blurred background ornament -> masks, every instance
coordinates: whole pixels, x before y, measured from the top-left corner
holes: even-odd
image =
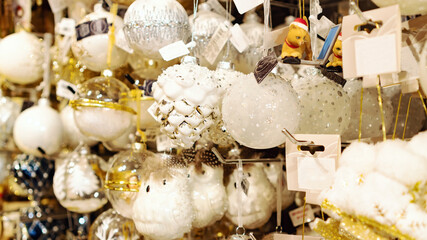
[[[18,104],[12,101],[9,97],[3,96],[2,91],[1,89],[0,92],[0,147],[1,147],[5,146],[12,135],[12,132],[15,121],[19,114],[20,109]]]
[[[51,107],[48,99],[42,98],[38,101],[38,105],[28,108],[19,115],[15,122],[13,133],[14,140],[19,149],[25,153],[37,156],[52,155],[57,153],[60,149],[63,142],[63,127],[59,113]]]
[[[69,154],[63,159],[58,159],[57,166],[54,177],[53,188],[55,196],[63,207],[70,211],[80,213],[89,213],[97,210],[107,203],[107,198],[104,193],[103,184],[104,179],[103,172],[105,169],[105,165],[104,160],[96,155],[90,153],[88,146],[82,144]]]
[[[136,113],[135,118],[135,122],[139,120],[139,126],[141,129],[154,128],[159,127],[160,123],[155,120],[148,111],[148,110],[155,101],[153,97],[147,94],[149,89],[147,88],[152,88],[152,84],[156,81],[148,80],[144,81],[152,81],[148,83],[150,86],[146,85],[147,90],[143,91],[135,89],[130,91],[129,95],[122,97],[121,101],[138,113],[139,110],[139,119]]]
[[[316,69],[311,76],[293,80],[292,85],[297,93],[301,104],[301,118],[299,127],[297,133],[306,134],[343,134],[349,125],[351,112],[350,99],[341,86],[321,75],[320,76]]]
[[[95,140],[91,139],[88,137],[82,134],[76,125],[74,118],[74,110],[71,106],[67,105],[69,106],[64,107],[60,113],[60,115],[64,129],[64,142],[65,144],[73,149],[77,147],[81,142],[88,145],[89,146],[93,146],[98,142]]]
[[[135,133],[137,132],[136,127],[132,126],[128,128],[124,134],[117,138],[109,141],[106,141],[102,142],[103,146],[104,146],[110,151],[114,152],[127,150],[131,148],[133,143],[135,142],[135,137],[136,139]]]
[[[215,121],[213,112],[219,103],[220,93],[218,86],[213,77],[211,71],[204,67],[197,65],[196,58],[192,57],[186,56],[183,63],[167,68],[159,77],[157,82],[153,84],[153,96],[156,101],[154,111],[157,121],[161,123],[161,131],[171,138],[173,143],[182,147],[187,148],[191,147],[201,136],[205,130],[209,128]]]
[[[162,59],[158,51],[161,48],[177,41],[182,40],[186,43],[190,35],[190,30],[188,17],[186,12],[180,3],[174,0],[135,0],[129,7],[125,15],[124,20],[125,25],[124,30],[125,35],[131,47],[139,54],[151,59]]]
[[[411,0],[407,1],[399,0],[394,1],[382,0],[371,0],[379,7],[386,7],[391,5],[398,4],[402,15],[415,15],[420,14],[422,15],[427,13],[427,6],[424,0]]]
[[[109,35],[111,32],[111,26],[114,22],[116,38],[120,29],[123,29],[123,21],[119,16],[115,16],[102,8],[101,4],[95,4],[94,12],[87,15],[82,19],[77,26],[76,31],[77,35],[72,45],[72,51],[76,58],[89,69],[96,72],[100,72],[106,69],[114,70],[125,64],[127,60],[128,53],[117,46],[113,46],[112,51],[111,63],[108,66],[107,58],[109,46]],[[83,28],[84,23],[91,26],[90,31],[92,31],[89,36],[80,36],[79,25]]]
[[[97,0],[73,0],[75,1],[70,1],[69,0],[67,9],[68,15],[69,17],[75,20],[75,22],[80,22],[81,19],[92,11],[93,7],[94,4],[98,2]]]
[[[284,128],[293,133],[298,126],[300,116],[299,115],[300,107],[296,92],[288,82],[276,75],[270,74],[265,78],[261,84],[258,84],[253,74],[249,74],[246,79],[240,79],[236,81],[225,95],[222,102],[222,117],[225,127],[231,136],[239,143],[250,148],[261,149],[273,148],[285,142],[286,136],[280,131]]]
[[[20,225],[20,231],[16,237],[16,239],[42,240],[59,239],[65,239],[66,225],[67,225],[66,218],[66,214],[60,213],[55,212],[55,208],[50,207],[52,206],[46,205],[48,206],[38,206],[27,208],[21,210]]]
[[[91,240],[99,240],[122,239],[135,240],[144,239],[138,233],[135,228],[133,221],[122,216],[117,212],[113,209],[109,209],[98,216],[91,226],[88,239]]]
[[[135,112],[130,108],[120,103],[123,94],[129,94],[129,89],[125,84],[114,78],[101,76],[90,79],[79,86],[77,96],[78,98],[70,101],[70,105],[74,108],[74,117],[77,126],[82,133],[92,139],[100,141],[110,141],[124,134],[130,126],[132,122],[132,115]]]
[[[20,31],[20,32],[11,34],[0,41],[0,74],[4,76],[10,82],[18,84],[30,84],[42,79],[43,69],[42,65],[44,53],[43,52],[43,43],[34,35],[25,31]]]

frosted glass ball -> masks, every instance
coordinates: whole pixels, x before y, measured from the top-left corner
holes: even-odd
[[[96,240],[119,239],[117,240],[124,239],[137,240],[144,239],[138,233],[135,228],[133,221],[122,216],[118,212],[113,209],[109,209],[98,216],[91,226],[89,232],[88,240]]]
[[[300,119],[299,114],[300,108],[297,95],[290,84],[278,76],[273,74],[268,75],[261,84],[257,83],[253,74],[249,74],[244,81],[235,82],[224,96],[222,104],[222,118],[227,130],[233,138],[241,144],[248,147],[258,149],[265,149],[275,147],[285,142],[286,136],[281,132],[284,127],[293,133],[296,130]]]
[[[77,59],[89,69],[96,72],[100,72],[108,68],[107,60],[109,41],[109,34],[98,34],[87,37],[72,43],[72,52]],[[79,22],[79,24],[90,21],[106,18],[109,25],[113,24],[114,16],[103,9],[100,5],[96,5],[94,12],[87,15]],[[114,45],[112,50],[111,65],[110,70],[116,69],[125,64],[126,65],[128,53],[120,48]],[[124,27],[123,20],[119,16],[115,16],[115,31],[116,37],[119,29]]]
[[[10,34],[0,41],[0,74],[4,75],[10,82],[18,84],[29,84],[37,81],[43,76],[43,61],[44,55],[42,42],[34,35],[24,31],[21,32]]]
[[[186,42],[190,34],[189,22],[187,14],[185,10],[180,3],[175,0],[137,0],[129,6],[123,20],[125,24],[124,31],[125,35],[131,47],[140,54],[146,57],[154,59],[161,59],[161,56],[158,50],[165,46],[180,40]]]
[[[425,1],[423,0],[404,0],[406,1],[400,0],[372,0],[377,6],[381,7],[385,7],[397,4],[399,5],[400,11],[402,15],[415,15],[420,14],[422,15],[427,13],[427,5]]]
[[[382,137],[382,124],[380,108],[378,102],[378,95],[377,88],[365,88],[363,91],[362,123],[362,138]],[[362,81],[358,80],[349,80],[344,87],[344,89],[350,98],[351,111],[350,122],[347,129],[342,136],[343,140],[350,140],[358,138],[359,130],[360,108],[360,104]],[[390,101],[386,94],[382,94],[383,100],[383,110],[385,121],[386,131],[392,129],[393,119],[393,107]]]
[[[413,97],[409,106],[409,114],[406,126],[405,134],[405,138],[410,138],[417,134],[423,127],[426,119],[426,114],[423,105],[421,101],[418,97]],[[402,138],[405,125],[406,117],[409,101],[411,94],[406,94],[401,96],[402,98],[398,118],[396,130],[396,137]],[[400,94],[395,94],[391,99],[391,103],[393,107],[393,112],[391,117],[393,120],[391,121],[392,127],[390,127],[388,133],[393,134],[399,100]]]
[[[297,132],[303,134],[342,134],[347,129],[350,119],[351,110],[350,105],[350,100],[347,94],[340,85],[324,77],[317,75],[313,76],[294,80],[292,84],[298,95],[301,105],[301,118],[299,127]]]
[[[72,107],[71,106],[67,106],[61,111],[60,115],[64,129],[64,142],[69,146],[73,148],[77,147],[81,142],[90,146],[93,146],[98,142],[82,134],[76,125],[74,118],[74,111]]]
[[[49,101],[46,99],[39,99],[38,105],[27,109],[20,114],[16,120],[13,130],[13,135],[15,143],[22,152],[40,157],[46,155],[52,155],[56,153],[61,149],[61,145],[63,141],[63,125],[59,113],[49,106]]]

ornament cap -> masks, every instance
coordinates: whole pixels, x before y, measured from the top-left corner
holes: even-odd
[[[194,64],[199,65],[199,59],[193,56],[185,56],[181,59],[181,63],[183,64],[186,63],[184,64],[190,63]]]
[[[198,8],[200,12],[201,11],[211,11],[212,9],[208,3],[201,3]]]
[[[220,61],[217,66],[217,70],[220,69],[229,70],[233,70],[234,68],[234,64],[230,62],[224,61]]]
[[[41,106],[48,106],[49,108],[50,104],[50,101],[46,98],[42,98],[38,100],[38,105]]]

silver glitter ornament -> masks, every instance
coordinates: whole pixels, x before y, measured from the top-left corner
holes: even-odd
[[[160,48],[180,40],[186,42],[190,35],[190,30],[188,17],[186,12],[180,3],[174,0],[137,0],[130,5],[125,15],[124,20],[125,25],[124,30],[125,35],[131,47],[140,54],[146,57],[154,59],[161,59],[161,56],[158,51]]]

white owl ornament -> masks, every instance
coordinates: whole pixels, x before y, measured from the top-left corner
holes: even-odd
[[[138,231],[147,238],[153,240],[169,240],[183,237],[183,235],[191,230],[193,218],[193,207],[192,207],[187,175],[180,171],[170,168],[166,168],[146,175],[142,181],[138,195],[133,206],[133,220]]]

